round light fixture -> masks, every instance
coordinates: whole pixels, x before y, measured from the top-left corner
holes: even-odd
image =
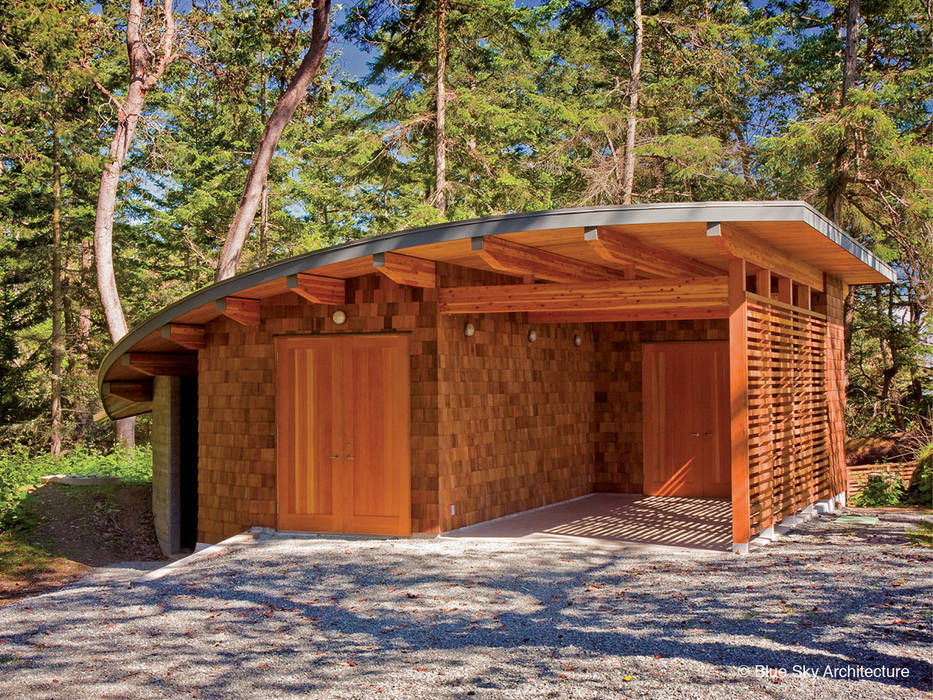
[[[533,329],[529,331],[528,335],[528,339],[530,342],[534,342],[537,340],[538,336],[536,330]]]
[[[347,319],[347,316],[345,312],[341,310],[336,310],[332,315],[332,321],[337,325],[341,325],[345,323]]]
[[[463,331],[465,336],[472,337],[475,333],[475,326],[471,323],[466,323]]]

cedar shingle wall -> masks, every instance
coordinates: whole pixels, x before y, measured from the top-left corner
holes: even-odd
[[[589,330],[567,325],[535,325],[538,337],[534,343],[528,341],[529,326],[523,314],[495,314],[483,316],[445,316],[440,319],[439,347],[440,425],[440,510],[442,531],[590,493],[593,470],[593,400],[594,354]],[[469,339],[462,331],[466,322],[473,322],[477,332]],[[586,339],[580,348],[572,344],[575,329]],[[450,514],[450,506],[455,505],[455,515]]]
[[[253,526],[275,527],[275,398],[273,334],[410,331],[412,395],[412,524],[415,532],[437,530],[437,363],[436,294],[433,290],[401,287],[376,274],[347,281],[347,304],[338,306],[348,314],[348,322],[338,327],[329,318],[336,308],[311,304],[290,293],[262,300],[262,325],[248,329],[222,317],[208,324],[207,347],[199,352],[199,495],[198,540],[213,543]]]
[[[594,458],[595,477],[593,491],[600,492],[641,493],[643,489],[642,416],[642,343],[676,341],[715,341],[728,339],[728,321],[712,320],[593,324],[596,361],[594,422],[593,438],[595,443]]]
[[[311,304],[290,293],[262,300],[262,325],[248,329],[222,317],[208,324],[207,347],[199,352],[199,489],[198,540],[213,543],[252,526],[275,526],[274,334],[411,331],[411,400],[412,531],[437,532],[597,491],[641,492],[641,342],[727,339],[726,321],[691,321],[623,324],[535,325],[539,340],[530,344],[525,314],[437,317],[436,291],[399,286],[376,274],[347,281],[347,323],[336,327],[329,318],[336,308]],[[514,277],[438,264],[440,286],[515,283]],[[470,320],[477,329],[472,339],[463,335],[463,325]],[[583,346],[573,346],[573,334],[582,334]]]

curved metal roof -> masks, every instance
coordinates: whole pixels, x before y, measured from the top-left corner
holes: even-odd
[[[763,202],[715,202],[646,204],[627,206],[603,206],[500,215],[415,228],[362,239],[302,254],[245,273],[201,289],[168,306],[128,332],[103,358],[98,375],[98,387],[101,393],[106,375],[120,357],[145,337],[182,315],[215,300],[242,292],[258,285],[290,275],[375,254],[419,246],[476,237],[530,231],[601,226],[623,226],[653,224],[736,222],[804,222],[886,279],[895,280],[894,271],[863,246],[849,237],[845,232],[802,201],[767,201]]]

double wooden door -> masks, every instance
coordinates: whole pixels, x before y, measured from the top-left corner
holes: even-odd
[[[643,349],[643,396],[644,494],[649,495],[718,498],[730,498],[731,491],[728,342],[671,342],[644,344]]]
[[[277,471],[278,529],[291,530],[410,535],[410,506],[409,406],[410,398],[408,337],[401,334],[282,337],[276,339],[277,377]]]

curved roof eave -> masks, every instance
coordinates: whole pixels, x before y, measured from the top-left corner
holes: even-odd
[[[102,393],[104,378],[111,367],[129,348],[173,319],[214,300],[240,292],[265,282],[311,269],[375,254],[412,247],[461,239],[542,229],[571,228],[599,226],[676,223],[759,221],[764,222],[803,221],[867,265],[893,281],[896,277],[890,267],[803,201],[765,201],[761,202],[710,202],[645,204],[625,206],[603,206],[508,214],[420,227],[361,239],[291,257],[205,287],[166,307],[126,334],[103,358],[98,375],[98,390]]]

